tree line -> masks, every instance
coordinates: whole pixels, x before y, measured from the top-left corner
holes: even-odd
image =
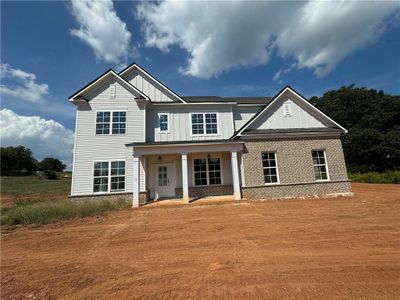
[[[18,146],[16,147],[1,147],[1,175],[27,175],[31,174],[36,171],[44,171],[61,172],[67,167],[59,159],[51,157],[44,158],[43,160],[39,161],[34,158],[31,150],[23,146]]]
[[[342,139],[344,152],[348,169],[351,172],[365,172],[374,171],[381,172],[387,170],[400,170],[400,96],[394,96],[386,94],[382,91],[350,85],[341,87],[340,89],[328,91],[322,97],[312,97],[310,100],[314,105],[333,119],[349,131]]]

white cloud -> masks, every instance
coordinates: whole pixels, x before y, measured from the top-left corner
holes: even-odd
[[[73,15],[79,24],[80,28],[71,30],[71,34],[77,37],[90,46],[94,51],[96,58],[100,61],[116,64],[126,63],[126,59],[130,54],[130,50],[134,54],[137,49],[130,49],[131,34],[127,29],[126,25],[117,15],[111,0],[104,0],[100,1],[92,0],[73,0],[71,3],[71,10]]]
[[[49,89],[47,84],[40,84],[36,83],[36,75],[32,73],[28,73],[19,69],[14,69],[8,64],[3,64],[3,62],[0,66],[1,79],[9,79],[13,81],[12,85],[0,84],[0,92],[3,94],[12,96],[24,101],[35,103],[43,103],[43,97],[48,94]]]
[[[362,2],[340,1],[328,2],[324,1],[296,2],[170,2],[142,3],[137,6],[136,14],[138,19],[143,22],[143,29],[146,46],[158,48],[167,52],[172,45],[178,45],[189,53],[188,65],[180,70],[184,73],[202,78],[209,78],[229,69],[242,66],[253,66],[267,64],[273,50],[281,57],[292,59],[298,68],[311,68],[318,77],[328,74],[343,58],[377,39],[385,29],[385,21],[399,9],[400,2]]]
[[[3,147],[10,146],[15,146],[22,145],[31,149],[35,158],[40,160],[46,157],[55,157],[60,159],[67,165],[67,169],[71,170],[74,138],[74,133],[59,123],[53,120],[47,120],[43,119],[38,116],[22,116],[17,114],[13,111],[8,109],[2,109],[0,112],[0,126],[1,144]]]

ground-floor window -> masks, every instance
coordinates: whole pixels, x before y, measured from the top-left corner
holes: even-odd
[[[93,169],[93,193],[108,192],[125,191],[126,174],[125,169],[125,161],[95,161]]]
[[[193,160],[194,172],[194,183],[196,186],[215,185],[219,185],[222,183],[221,174],[221,159],[218,157],[209,157],[205,158],[196,158]]]
[[[324,150],[313,150],[312,152],[312,156],[314,168],[315,178],[317,181],[320,180],[328,180],[329,178],[326,160],[326,154]]]
[[[263,172],[264,178],[264,182],[267,184],[277,183],[279,182],[277,165],[276,158],[276,153],[274,152],[263,152],[262,154]]]

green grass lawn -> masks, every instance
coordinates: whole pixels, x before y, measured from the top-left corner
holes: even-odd
[[[384,183],[399,184],[400,182],[400,171],[387,171],[380,173],[376,172],[360,173],[349,173],[349,177],[353,182],[374,183]]]
[[[25,176],[1,176],[1,196],[5,195],[15,197],[35,195],[36,196],[42,195],[47,197],[57,195],[63,195],[67,196],[70,194],[71,182],[71,174],[69,173],[68,178],[64,178],[63,172],[58,174],[59,179],[55,180],[51,180],[43,178],[37,175]]]

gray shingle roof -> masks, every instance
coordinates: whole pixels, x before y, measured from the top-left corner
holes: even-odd
[[[228,102],[235,102],[239,104],[267,104],[273,99],[270,97],[230,97],[208,96],[182,96],[180,97],[189,103],[215,102],[219,102],[223,103]]]

